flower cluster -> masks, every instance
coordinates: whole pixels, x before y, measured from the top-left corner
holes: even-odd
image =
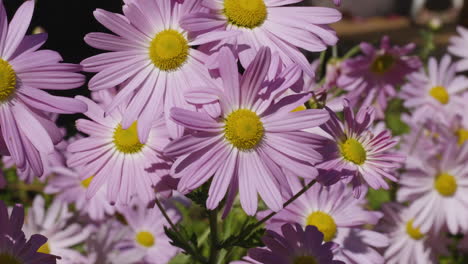
[[[123,0],[122,14],[97,9],[93,16],[110,33],[94,32],[86,35],[83,40],[101,53],[84,60],[79,65],[64,63],[58,52],[39,49],[47,40],[46,33],[26,35],[33,14],[34,0],[26,0],[8,23],[4,3],[0,0],[0,145],[4,175],[0,175],[0,187],[5,189],[5,199],[11,210],[0,200],[0,263],[15,264],[158,264],[171,263],[330,264],[437,263],[445,258],[458,257],[457,262],[468,261],[461,253],[468,248],[468,161],[468,79],[460,72],[468,69],[468,30],[460,27],[448,50],[463,59],[455,62],[447,53],[441,59],[417,57],[415,43],[396,47],[385,35],[378,46],[364,42],[342,57],[336,51],[338,37],[330,25],[340,20],[343,15],[335,8],[295,6],[303,0]],[[58,97],[45,90],[67,90],[80,87],[87,82],[81,72],[93,73],[87,84],[91,96]],[[58,126],[58,114],[82,114],[75,124],[79,133],[74,134]],[[335,46],[333,56],[328,60],[326,53],[329,46]],[[23,208],[16,204],[18,199],[28,208],[25,218]],[[319,55],[321,59],[310,63],[308,59]]]

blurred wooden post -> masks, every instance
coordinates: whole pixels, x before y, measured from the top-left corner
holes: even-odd
[[[466,27],[468,27],[468,0],[465,0],[464,3],[464,5],[460,15],[460,24]]]

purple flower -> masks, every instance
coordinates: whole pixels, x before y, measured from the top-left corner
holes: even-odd
[[[215,34],[225,34],[229,32],[240,32],[235,38],[224,39],[213,43],[213,50],[224,45],[238,45],[241,51],[239,55],[241,63],[245,68],[249,65],[259,50],[263,47],[269,47],[272,53],[278,53],[283,64],[287,66],[297,63],[310,77],[315,75],[306,58],[299,49],[300,48],[313,52],[326,50],[327,45],[335,45],[338,39],[335,32],[327,25],[339,21],[342,16],[336,9],[320,7],[302,7],[284,6],[289,4],[302,2],[302,0],[279,1],[275,0],[203,0],[201,5],[209,9],[209,13],[200,12],[187,15],[182,19],[181,26],[188,31],[201,33],[203,37]]]
[[[340,178],[345,178],[351,181],[355,190],[355,195],[360,196],[363,181],[373,189],[384,188],[388,190],[389,186],[385,179],[396,181],[395,176],[391,174],[401,166],[405,159],[403,155],[390,150],[399,142],[393,138],[389,130],[383,130],[374,134],[371,130],[371,126],[374,120],[374,112],[372,107],[364,107],[360,108],[356,115],[348,104],[347,99],[344,102],[344,123],[339,119],[337,115],[331,112],[331,119],[321,127],[329,136],[322,139],[323,151],[325,161],[317,164],[317,168],[324,170],[321,174],[318,180],[326,184],[332,184]]]
[[[321,159],[321,155],[313,150],[315,139],[308,133],[301,130],[322,124],[330,118],[326,110],[310,109],[298,112],[290,112],[310,99],[310,94],[296,94],[277,100],[291,85],[291,81],[280,74],[275,80],[268,83],[265,79],[270,68],[271,56],[269,48],[262,48],[243,75],[239,77],[236,61],[231,51],[226,47],[220,51],[220,73],[223,86],[197,90],[186,94],[187,100],[195,104],[208,104],[214,110],[197,112],[179,108],[172,108],[171,116],[175,121],[195,132],[172,141],[163,152],[170,157],[178,157],[172,168],[174,176],[181,179],[178,186],[178,190],[185,193],[195,189],[207,181],[214,175],[209,192],[207,203],[208,208],[215,209],[230,188],[230,198],[233,198],[239,189],[242,208],[251,216],[257,211],[257,194],[261,196],[269,208],[275,211],[282,209],[283,200],[280,193],[280,184],[286,180],[282,168],[291,170],[301,177],[314,178],[318,172],[312,165]],[[283,75],[299,69],[295,66],[291,66]]]
[[[6,149],[9,153],[2,153],[12,157],[20,173],[30,174],[38,176],[43,174],[44,167],[43,163],[54,150],[54,146],[62,139],[62,134],[58,127],[51,121],[48,113],[74,113],[86,111],[86,105],[75,99],[50,95],[43,89],[58,90],[66,90],[81,86],[84,82],[84,76],[76,72],[82,68],[78,65],[59,63],[63,60],[58,53],[50,50],[37,50],[46,42],[47,34],[26,35],[34,8],[34,1],[28,0],[18,10],[9,25],[2,0],[0,2],[0,115],[1,140],[2,149]]]
[[[84,114],[92,120],[81,119],[76,122],[78,130],[89,135],[89,137],[77,140],[69,145],[68,150],[71,154],[67,161],[68,166],[72,168],[80,168],[80,180],[85,180],[92,177],[85,196],[90,199],[98,192],[101,187],[106,186],[107,199],[112,205],[118,202],[128,204],[132,196],[136,195],[142,200],[147,202],[154,198],[154,189],[168,173],[171,165],[170,161],[161,154],[163,149],[169,141],[169,136],[164,119],[151,116],[146,119],[140,119],[132,124],[128,129],[124,129],[122,124],[127,107],[126,101],[118,108],[106,115],[101,107],[89,99],[81,97],[77,97],[88,105],[88,111]],[[140,124],[150,123],[149,131],[144,132]],[[145,141],[140,141],[141,132],[149,135]]]
[[[31,236],[29,240],[26,240],[24,233],[22,232],[22,228],[24,221],[24,208],[20,205],[16,205],[14,206],[10,216],[9,217],[8,209],[2,201],[0,201],[0,263],[11,264],[33,263],[50,264],[55,264],[57,257],[52,255],[43,253],[38,251],[47,241],[47,238],[41,235],[35,234]]]
[[[382,119],[388,101],[396,95],[396,86],[402,85],[407,75],[420,69],[422,65],[418,57],[414,56],[408,56],[415,48],[415,44],[409,44],[403,47],[395,46],[391,46],[389,38],[386,36],[382,38],[379,50],[368,43],[360,43],[361,50],[364,54],[355,58],[349,59],[343,62],[341,75],[337,84],[348,92],[347,97],[353,105],[362,105],[364,106],[375,105],[378,117]]]
[[[202,63],[207,60],[207,55],[197,51],[196,46],[215,40],[229,37],[236,33],[211,34],[201,37],[196,37],[180,27],[181,16],[202,10],[198,0],[194,0],[176,3],[172,0],[134,0],[127,2],[123,9],[124,15],[109,12],[99,9],[94,12],[96,19],[103,25],[115,34],[101,33],[90,33],[84,39],[89,45],[99,49],[110,51],[87,59],[82,62],[85,71],[98,72],[89,82],[90,90],[95,91],[122,85],[122,88],[111,104],[107,107],[106,112],[110,112],[120,105],[132,92],[136,91],[123,117],[122,124],[123,129],[128,129],[138,119],[147,119],[153,116],[155,112],[164,112],[169,131],[173,139],[183,135],[183,127],[177,126],[169,117],[170,109],[174,106],[193,109],[183,98],[182,94],[190,88],[195,86],[204,84],[209,77],[208,71]],[[139,122],[143,133],[139,134],[140,141],[145,141],[151,126],[151,122]]]
[[[335,264],[344,264],[344,262],[332,259],[334,258],[332,251],[336,245],[332,242],[323,243],[323,234],[314,226],[307,226],[304,230],[300,224],[286,224],[281,227],[281,233],[277,233],[273,231],[269,230],[264,238],[262,239],[265,244],[266,248],[256,248],[249,250],[249,257],[261,263],[267,264],[306,263]]]

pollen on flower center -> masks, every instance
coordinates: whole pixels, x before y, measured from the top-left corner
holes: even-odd
[[[0,103],[4,102],[11,98],[11,97],[14,93],[16,88],[17,80],[16,74],[11,65],[6,61],[0,58]]]
[[[388,54],[382,54],[384,55],[377,56],[374,60],[371,66],[372,73],[373,72],[379,74],[383,74],[387,72],[392,68],[395,63],[395,59],[392,55]]]
[[[413,226],[413,221],[411,218],[406,224],[406,231],[409,236],[415,240],[419,240],[423,238],[424,236],[425,235],[420,232],[419,228]]]
[[[123,129],[120,123],[117,127],[114,132],[113,141],[116,148],[121,152],[127,154],[131,154],[136,153],[141,151],[144,146],[139,140],[138,136],[137,125],[136,121],[127,129]]]
[[[252,29],[259,26],[263,24],[267,17],[267,8],[263,0],[224,0],[224,13],[228,20],[230,24],[237,25],[235,26],[242,27]]]
[[[88,188],[94,178],[94,176],[92,176],[88,178],[82,181],[81,180],[81,185],[86,189]]]
[[[46,254],[50,254],[51,252],[50,248],[48,243],[46,243],[42,245],[37,251],[38,252]]]
[[[135,240],[141,245],[145,247],[152,247],[155,243],[155,239],[152,233],[151,233],[147,231],[141,231],[136,234]]]
[[[464,144],[467,140],[468,142],[468,130],[464,129],[460,129],[456,131],[456,135],[458,139],[458,143],[460,146]]]
[[[224,135],[227,140],[233,145],[237,148],[241,150],[250,150],[256,147],[261,141],[264,135],[264,128],[259,116],[255,113],[247,109],[240,109],[230,113],[225,120]]]
[[[430,95],[442,104],[446,104],[449,102],[450,96],[447,91],[445,87],[441,86],[434,86],[429,92]]]
[[[324,241],[328,242],[332,240],[336,235],[337,231],[337,227],[335,222],[333,218],[328,214],[320,211],[317,211],[312,213],[307,217],[307,221],[306,223],[309,227],[309,225],[317,227],[318,230],[323,233],[324,237]]]
[[[317,264],[317,262],[314,257],[310,256],[298,256],[300,257],[296,257],[293,263],[294,264]]]
[[[0,263],[15,264],[22,264],[22,262],[21,262],[13,256],[7,253],[0,253]]]
[[[179,68],[187,61],[189,54],[189,47],[187,39],[179,32],[175,30],[170,29],[159,32],[152,41],[150,45],[149,51],[149,55],[154,65],[161,70],[166,71],[171,71],[175,70]]]
[[[345,159],[358,165],[362,165],[366,160],[367,156],[366,151],[360,142],[355,139],[352,138],[348,138],[344,143],[342,143],[340,147],[341,153],[344,158]]]
[[[434,184],[434,188],[438,191],[440,195],[447,197],[452,196],[454,195],[458,187],[456,179],[453,175],[446,173],[442,173],[438,175],[437,174]]]

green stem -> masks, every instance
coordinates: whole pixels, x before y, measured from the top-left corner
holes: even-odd
[[[218,209],[215,209],[211,211],[208,211],[210,228],[210,236],[211,244],[210,251],[209,264],[217,264],[217,262],[219,251],[218,229]]]
[[[342,59],[347,59],[355,55],[361,50],[360,45],[357,45],[354,47],[345,54]]]
[[[179,231],[168,215],[164,208],[157,197],[155,198],[155,202],[161,212],[166,220],[174,231],[179,232]]]

